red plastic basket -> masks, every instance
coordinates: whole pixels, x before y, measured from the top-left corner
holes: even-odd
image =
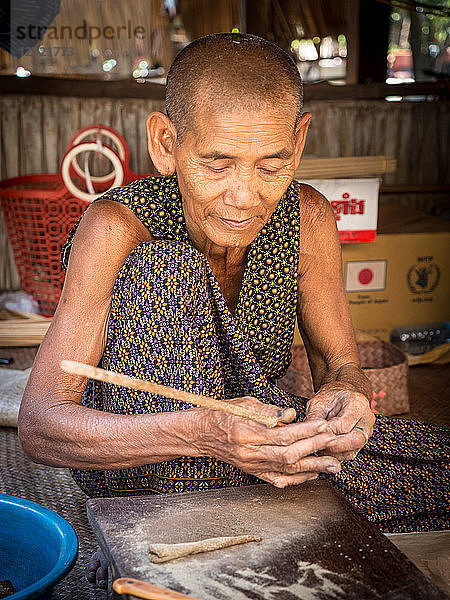
[[[61,247],[73,226],[90,203],[77,199],[67,192],[59,174],[53,175],[35,175],[18,177],[0,182],[0,196],[6,228],[14,255],[15,262],[19,275],[22,289],[29,294],[38,302],[40,313],[44,316],[52,316],[57,306],[64,279],[64,274],[60,262]]]
[[[7,231],[20,279],[22,289],[29,294],[38,302],[40,313],[44,316],[52,316],[59,301],[65,275],[60,262],[61,247],[65,242],[73,226],[89,205],[89,201],[77,198],[68,190],[60,174],[44,174],[17,177],[0,182],[0,199]],[[129,171],[128,165],[124,163],[124,185],[144,176]],[[72,170],[72,179],[80,190],[87,191],[86,182]],[[96,192],[105,191],[112,184],[110,180],[96,185]],[[92,126],[91,129],[104,126]],[[128,148],[126,158],[128,161]]]

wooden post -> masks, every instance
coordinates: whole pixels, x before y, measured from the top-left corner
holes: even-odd
[[[346,80],[347,84],[378,82],[385,82],[387,69],[387,56],[389,31],[390,5],[382,3],[377,0],[349,0],[345,3],[347,30],[347,43],[348,47],[347,66],[347,76]]]
[[[247,26],[247,32],[273,41],[273,37],[272,9],[271,0],[247,0],[247,10],[246,14]]]
[[[240,32],[243,33],[247,33],[247,0],[240,0]]]
[[[360,0],[348,0],[344,4],[346,26],[347,48],[347,57],[346,80],[346,84],[358,84],[360,37],[359,25],[360,11]]]
[[[360,13],[360,49],[359,56],[358,83],[375,82],[385,82],[387,73],[387,59],[389,32],[389,24],[391,5],[382,3],[377,0],[365,0],[361,2]]]

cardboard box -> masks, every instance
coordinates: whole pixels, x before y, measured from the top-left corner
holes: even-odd
[[[377,228],[379,178],[367,178],[349,179],[307,180],[301,180],[317,189],[328,199],[334,211],[341,243],[368,242],[375,241]]]
[[[386,341],[390,341],[390,333],[395,327],[450,319],[450,223],[410,209],[380,205],[376,242],[342,244],[344,275],[348,299],[354,327]],[[301,343],[301,338],[296,328],[294,343]]]
[[[399,326],[445,320],[450,320],[450,223],[412,210],[398,207],[380,206],[377,241],[364,244],[347,244],[342,247],[345,283],[354,327],[389,342],[391,330]]]

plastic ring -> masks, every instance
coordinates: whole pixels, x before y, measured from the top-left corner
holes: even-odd
[[[76,155],[86,151],[98,151],[98,147],[96,142],[82,142],[68,150],[63,159],[61,165],[61,175],[65,185],[72,195],[79,199],[91,202],[106,192],[105,190],[97,194],[91,194],[82,191],[75,185],[70,176],[70,167],[73,160]],[[112,162],[115,174],[114,180],[109,189],[122,185],[124,180],[124,171],[123,162],[115,151],[108,146],[103,145],[101,152]]]
[[[94,134],[98,134],[107,137],[115,143],[118,149],[117,152],[123,162],[127,162],[127,150],[120,136],[110,129],[102,126],[94,126],[85,128],[75,135],[69,145],[69,149],[83,142],[85,139]],[[99,183],[108,181],[114,176],[114,170],[107,174],[102,176],[97,176],[91,175],[90,177],[93,182],[99,182]],[[80,176],[84,181],[85,175],[78,162],[74,157],[72,160],[72,166],[79,177]],[[91,139],[90,142],[95,141]]]

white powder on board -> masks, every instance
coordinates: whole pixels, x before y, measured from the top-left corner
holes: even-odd
[[[318,565],[300,560],[297,564],[299,575],[297,581],[287,586],[281,584],[271,575],[264,571],[254,571],[248,567],[237,571],[232,575],[225,573],[216,573],[217,578],[205,580],[194,576],[181,564],[171,566],[171,574],[192,594],[206,600],[222,600],[229,599],[231,592],[233,600],[248,600],[247,591],[259,596],[265,600],[279,600],[284,592],[303,600],[322,600],[326,592],[326,597],[335,600],[343,600],[347,597],[346,588],[349,583],[349,578],[345,575],[340,576]],[[314,578],[314,589],[307,583],[307,579],[312,573]],[[336,583],[336,578],[342,578],[342,586]],[[333,580],[329,579],[331,574]]]

